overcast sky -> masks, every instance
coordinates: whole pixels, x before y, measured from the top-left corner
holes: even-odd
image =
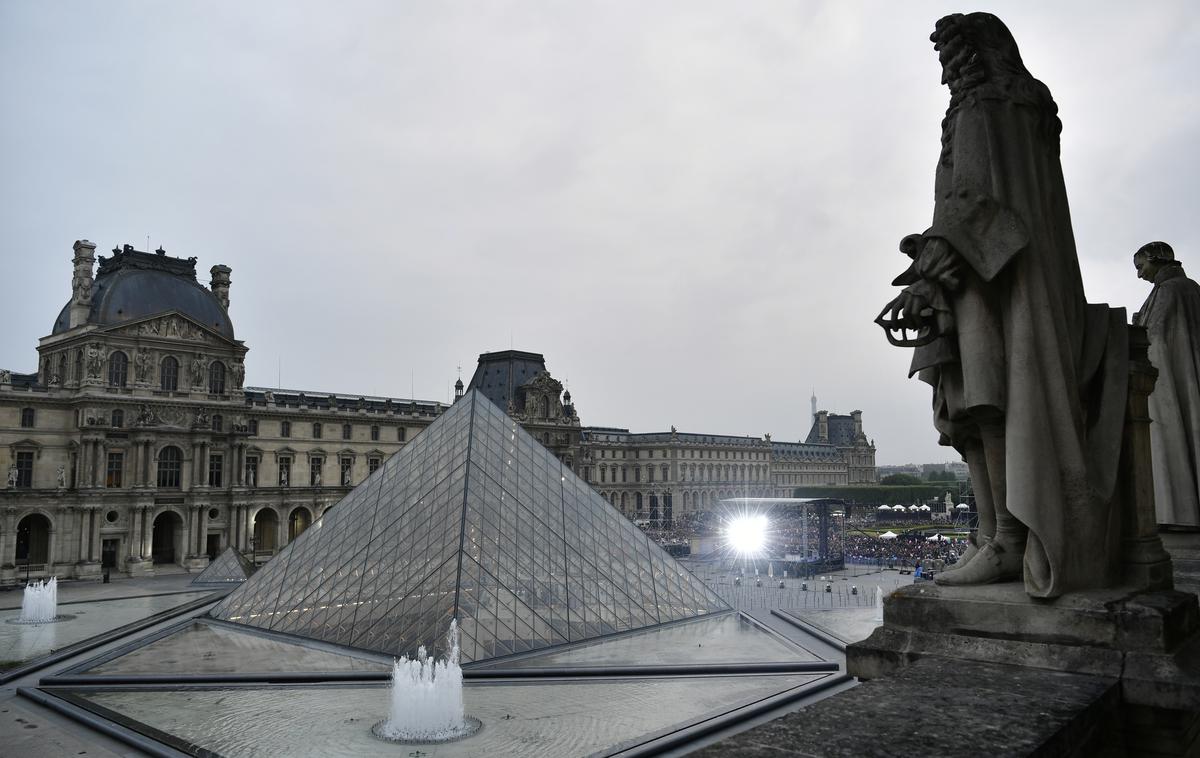
[[[247,384],[314,390],[447,400],[459,365],[468,381],[479,353],[513,348],[544,353],[553,376],[567,381],[584,424],[800,439],[808,432],[810,392],[832,413],[861,409],[880,464],[950,460],[955,452],[935,445],[928,386],[905,378],[909,352],[888,346],[872,319],[894,293],[888,282],[906,265],[895,244],[929,224],[941,121],[948,98],[928,36],[937,17],[971,8],[937,2],[338,2],[7,2],[0,3],[0,224],[4,232],[0,367],[35,371],[37,345],[70,295],[72,242],[87,237],[103,252],[125,243],[197,259],[203,283],[216,262],[232,266],[231,313],[238,338],[248,344]],[[1088,297],[1136,310],[1149,289],[1133,275],[1131,253],[1146,240],[1165,239],[1199,275],[1200,3],[1013,2],[987,6],[1009,25],[1031,72],[1051,88],[1063,119],[1062,157]]]

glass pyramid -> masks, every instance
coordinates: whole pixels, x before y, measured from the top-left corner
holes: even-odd
[[[413,655],[420,644],[440,652],[451,618],[458,619],[464,663],[523,652],[726,610],[729,606],[577,477],[518,424],[478,392],[472,390],[212,611],[218,619],[399,656]]]
[[[254,571],[253,565],[236,549],[230,546],[214,560],[199,574],[192,580],[191,584],[219,584],[240,583],[246,581]]]

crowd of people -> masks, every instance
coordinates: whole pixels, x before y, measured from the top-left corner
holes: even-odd
[[[865,533],[861,529],[890,525],[888,521],[879,522],[873,514],[846,519],[834,518],[826,522],[826,540],[823,555],[831,559],[843,559],[848,563],[866,564],[907,568],[937,566],[954,562],[967,546],[965,538],[953,537],[931,541],[921,532],[906,533],[887,539]],[[821,546],[821,520],[815,511],[793,513],[777,513],[772,515],[766,549],[769,557],[800,556],[804,559],[815,558]],[[724,520],[711,514],[695,514],[670,524],[642,525],[643,531],[655,542],[675,555],[687,555],[694,540],[710,538],[719,540],[726,525]]]

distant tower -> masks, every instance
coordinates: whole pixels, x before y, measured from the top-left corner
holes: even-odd
[[[459,375],[455,385],[454,398],[454,402],[456,402],[462,398],[464,394],[464,385],[461,378],[461,366],[458,367]]]
[[[813,393],[811,397],[811,417],[810,424],[815,424],[817,415],[817,398],[815,394],[815,387]]]

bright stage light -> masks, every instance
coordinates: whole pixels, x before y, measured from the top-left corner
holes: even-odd
[[[768,525],[768,518],[762,514],[739,516],[730,521],[726,528],[726,541],[735,552],[745,555],[752,555],[762,552],[766,544]]]

